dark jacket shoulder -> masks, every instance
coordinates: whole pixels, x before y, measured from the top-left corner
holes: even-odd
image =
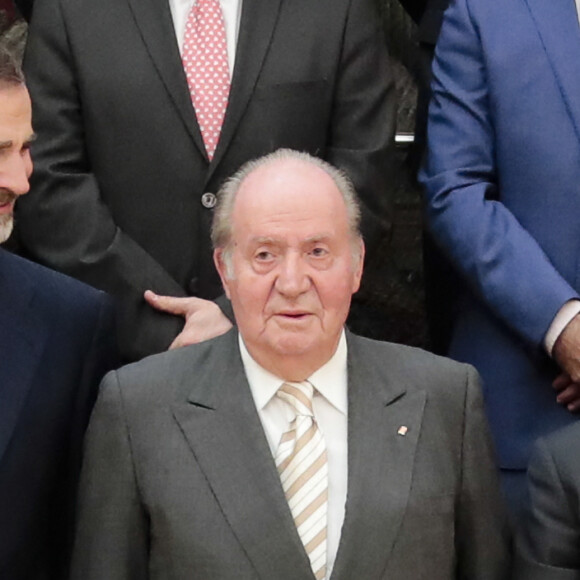
[[[35,290],[34,298],[37,299],[37,294],[45,300],[59,304],[66,305],[68,309],[86,305],[88,303],[96,303],[107,300],[105,293],[75,279],[7,251],[0,249],[0,289],[17,293],[30,288]]]

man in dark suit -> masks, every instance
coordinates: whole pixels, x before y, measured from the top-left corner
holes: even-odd
[[[354,190],[346,177],[325,162],[302,153],[281,150],[244,167],[221,191],[212,231],[217,268],[234,309],[238,329],[210,341],[163,353],[107,375],[88,430],[82,478],[72,577],[79,580],[178,579],[190,578],[299,580],[303,579],[498,580],[509,577],[508,539],[477,377],[473,369],[414,349],[357,337],[343,330],[351,298],[360,283],[364,251]]]
[[[0,578],[12,580],[61,580],[66,577],[73,523],[73,510],[84,430],[94,401],[99,380],[114,364],[113,320],[110,305],[103,294],[76,281],[0,249]],[[12,228],[14,202],[28,191],[28,178],[32,170],[29,148],[33,137],[30,100],[20,71],[12,55],[0,45],[0,243],[7,239]]]
[[[29,22],[32,15],[33,4],[33,0],[13,0],[15,1],[9,0],[17,7],[18,11],[27,22]]]
[[[416,111],[416,122],[414,146],[412,152],[412,166],[415,172],[418,171],[425,149],[428,101],[430,96],[431,72],[431,64],[444,13],[449,4],[449,0],[399,0],[418,27],[418,37],[420,48],[420,60],[417,69],[413,71],[418,87],[418,99]]]
[[[363,208],[363,232],[370,249],[384,241],[387,223],[389,151],[393,135],[394,92],[381,26],[372,0],[291,0],[242,0],[222,6],[230,80],[229,99],[216,151],[207,150],[193,105],[182,59],[191,14],[198,4],[168,0],[82,0],[71,2],[40,0],[35,4],[25,59],[25,70],[34,104],[36,168],[29,197],[19,210],[20,240],[33,258],[110,292],[119,299],[121,349],[127,360],[164,350],[180,335],[175,345],[200,340],[226,330],[231,325],[213,301],[223,292],[212,259],[209,230],[217,188],[244,162],[282,146],[308,151],[346,169],[357,185]],[[146,289],[181,300],[143,299]],[[223,296],[219,305],[227,310]]]
[[[579,16],[574,2],[545,2],[541,0],[456,0],[446,12],[435,55],[433,89],[428,132],[429,153],[424,178],[428,200],[427,213],[434,236],[465,279],[450,349],[451,357],[474,364],[483,376],[486,402],[508,493],[515,511],[525,497],[525,472],[531,447],[536,438],[575,420],[580,406],[580,339],[578,253],[580,246],[578,227],[580,168],[580,69],[570,63],[580,54]]]
[[[418,57],[411,70],[417,85],[418,93],[417,97],[414,142],[410,147],[406,162],[414,181],[415,180],[425,154],[428,108],[431,92],[431,71],[434,52],[445,10],[450,0],[400,0],[405,9],[418,26],[417,36],[419,41]],[[422,236],[423,272],[427,329],[427,348],[436,354],[447,355],[454,322],[457,297],[457,274],[434,241],[429,231],[424,228]]]
[[[580,439],[580,424],[576,423],[537,441],[528,470],[528,481],[530,501],[518,535],[516,564],[514,576],[515,580],[574,580],[580,577],[580,455],[577,450]]]

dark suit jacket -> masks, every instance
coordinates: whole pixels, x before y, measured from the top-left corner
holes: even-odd
[[[434,52],[445,10],[450,0],[400,0],[405,9],[418,25],[419,50],[417,59],[411,71],[416,82],[418,91],[416,106],[414,141],[410,148],[405,162],[414,178],[417,173],[425,157],[428,108],[431,93],[431,71]],[[437,354],[447,354],[455,315],[458,282],[454,271],[445,257],[434,243],[428,231],[423,231],[423,271],[428,348]]]
[[[425,175],[429,228],[467,281],[470,289],[464,288],[450,350],[452,357],[473,364],[483,376],[491,426],[496,438],[502,468],[525,469],[532,444],[538,437],[578,418],[557,403],[551,382],[559,371],[544,352],[543,338],[560,307],[568,300],[579,297],[580,283],[578,219],[580,212],[580,68],[572,65],[573,55],[580,55],[580,32],[575,3],[562,0],[456,0],[446,12],[433,67],[434,78],[428,135],[429,155]]]
[[[212,259],[209,235],[212,211],[201,203],[204,192],[212,192],[244,162],[284,146],[313,153],[348,171],[363,203],[363,232],[370,249],[383,239],[387,211],[389,152],[393,135],[393,87],[381,25],[372,0],[244,0],[229,104],[215,157],[208,162],[186,82],[167,0],[38,0],[31,25],[24,65],[33,104],[33,122],[38,138],[34,145],[35,172],[30,193],[19,206],[19,225],[22,242],[34,258],[110,292],[120,299],[122,352],[129,359],[164,350],[182,327],[183,320],[153,311],[141,298],[145,289],[176,296],[194,295],[211,299],[223,293]]]
[[[400,0],[400,2],[408,13],[419,26],[419,38],[420,42],[434,47],[436,43],[443,18],[443,13],[449,4],[449,0]]]
[[[61,580],[66,577],[67,555],[72,534],[73,510],[83,436],[100,378],[114,363],[113,321],[109,302],[104,295],[73,280],[0,250],[0,578],[8,580]]]
[[[107,375],[88,430],[81,488],[72,578],[76,580],[231,579],[297,580],[314,578],[299,538],[244,374],[235,330],[214,340],[155,356]],[[412,349],[348,335],[349,408],[348,461],[349,468],[346,514],[332,579],[495,580],[507,578],[509,559],[505,525],[477,377],[473,369]],[[402,424],[409,428],[406,437],[397,433]]]
[[[18,10],[28,23],[31,19],[34,0],[14,0],[14,4],[18,9]]]
[[[548,437],[538,441],[528,471],[528,481],[530,497],[528,512],[518,535],[515,580],[578,580],[580,576],[580,454],[578,450],[580,439],[580,424],[574,424]]]
[[[434,45],[439,31],[443,13],[450,0],[399,0],[405,9],[420,27],[420,40]],[[27,21],[31,18],[34,0],[13,0],[16,6]]]

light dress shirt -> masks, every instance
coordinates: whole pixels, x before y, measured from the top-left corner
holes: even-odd
[[[316,420],[325,440],[327,451],[328,477],[327,556],[327,565],[326,578],[330,577],[336,557],[344,517],[347,492],[348,463],[347,458],[347,417],[348,411],[347,388],[347,345],[345,335],[343,330],[336,352],[330,360],[307,379],[314,386],[313,409]],[[275,396],[278,389],[285,381],[262,368],[251,356],[239,335],[239,346],[244,369],[265,434],[274,458],[282,435],[287,431],[294,416],[290,404]]]
[[[240,21],[241,13],[242,0],[220,0],[226,31],[226,39],[228,55],[228,67],[231,80],[233,72]],[[169,0],[169,3],[180,53],[182,53],[186,24],[189,13],[194,4],[194,0]]]

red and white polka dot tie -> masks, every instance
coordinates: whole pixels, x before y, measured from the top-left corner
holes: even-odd
[[[209,159],[212,159],[218,142],[227,106],[230,86],[225,25],[219,0],[196,0],[189,14],[185,31],[182,59],[195,111]]]

